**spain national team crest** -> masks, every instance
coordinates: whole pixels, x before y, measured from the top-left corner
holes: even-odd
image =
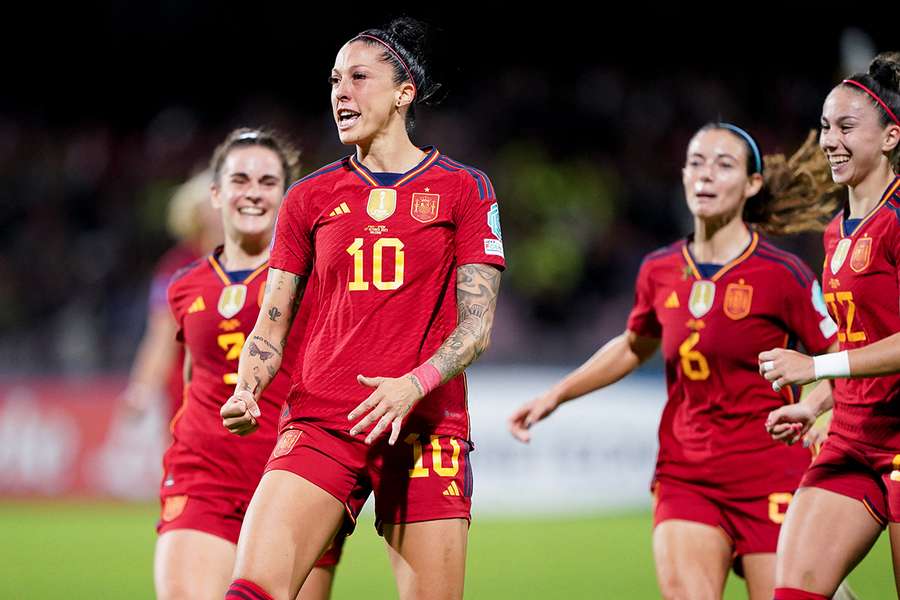
[[[738,283],[732,283],[727,286],[723,303],[723,310],[728,317],[734,320],[738,320],[744,318],[749,314],[752,302],[753,291],[753,287],[745,283],[744,279],[740,279]]]
[[[382,221],[393,215],[396,209],[397,197],[397,193],[395,189],[387,188],[377,188],[370,191],[369,198],[367,204],[367,214],[373,219],[377,221]]]
[[[163,502],[163,507],[161,517],[162,521],[169,522],[179,517],[183,512],[189,497],[186,495],[167,496]]]
[[[694,317],[699,319],[708,313],[712,308],[715,296],[715,284],[709,281],[702,280],[695,281],[691,289],[689,300],[689,310]]]
[[[836,246],[830,262],[830,269],[833,274],[837,274],[844,263],[848,255],[851,243],[851,239],[847,238],[843,238]]]
[[[272,453],[272,458],[277,458],[288,454],[293,448],[297,441],[302,436],[302,431],[297,429],[289,429],[280,436],[277,444]]]
[[[439,194],[423,193],[412,193],[411,216],[419,222],[426,223],[434,221],[438,217],[439,201],[440,197]]]
[[[865,236],[859,239],[855,244],[851,255],[850,266],[853,271],[858,273],[863,271],[868,267],[870,260],[873,241],[871,237]]]
[[[219,313],[226,319],[230,319],[240,312],[244,305],[247,294],[247,286],[242,284],[235,284],[224,287],[220,295],[217,308]]]

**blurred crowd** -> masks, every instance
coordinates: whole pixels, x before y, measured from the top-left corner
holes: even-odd
[[[611,64],[581,65],[562,74],[546,64],[474,71],[450,90],[442,106],[420,111],[414,140],[488,172],[498,193],[508,263],[489,361],[573,363],[622,330],[633,298],[633,280],[643,255],[690,232],[680,179],[686,144],[699,125],[719,118],[738,123],[756,135],[765,153],[792,151],[817,124],[822,99],[836,80],[870,58],[864,37],[859,58],[843,48],[830,64],[804,79],[795,73],[728,71],[727,63],[707,72],[697,67],[647,70]],[[143,329],[153,267],[173,241],[166,228],[166,208],[175,187],[205,167],[213,148],[232,127],[264,125],[279,128],[303,148],[304,173],[352,151],[338,144],[329,111],[326,84],[309,87],[319,100],[297,108],[288,94],[250,93],[225,114],[207,115],[199,105],[175,99],[135,122],[108,122],[100,118],[59,120],[37,111],[0,112],[0,166],[5,214],[0,227],[0,371],[14,374],[77,374],[127,370]],[[811,235],[776,243],[802,254],[816,271],[821,261],[820,240]]]

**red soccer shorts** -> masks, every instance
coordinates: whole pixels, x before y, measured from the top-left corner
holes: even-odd
[[[190,529],[207,533],[237,544],[243,520],[250,498],[246,496],[242,497],[234,497],[180,494],[161,497],[161,517],[157,526],[158,534],[180,529]],[[344,538],[339,536],[314,566],[325,567],[337,565],[341,557]]]
[[[831,491],[858,500],[863,503],[875,520],[883,527],[889,522],[900,522],[900,454],[876,449],[857,442],[851,443],[838,434],[831,434],[827,439],[818,455],[800,483],[800,487],[814,487]]]
[[[780,527],[784,519],[787,507],[792,497],[792,490],[776,490],[759,497],[734,499],[718,487],[704,486],[670,479],[660,480],[655,481],[654,526],[671,519],[687,520],[720,528],[732,546],[735,558],[752,553],[775,553]],[[736,571],[739,566],[736,562]]]
[[[345,506],[348,516],[344,531],[350,533],[362,508],[370,493],[375,493],[376,527],[380,534],[383,523],[394,524],[457,518],[471,519],[472,472],[468,456],[472,446],[470,442],[451,436],[404,434],[394,446],[387,445],[387,434],[370,446],[365,444],[362,437],[351,437],[348,432],[328,430],[304,421],[294,421],[282,431],[265,471],[282,470],[291,472],[307,480],[331,494]]]

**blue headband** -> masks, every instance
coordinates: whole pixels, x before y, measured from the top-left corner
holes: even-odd
[[[763,171],[763,163],[760,151],[756,142],[752,136],[745,130],[735,125],[728,123],[721,122],[716,125],[719,127],[728,130],[738,135],[745,140],[752,150],[755,162],[755,172],[761,174]]]

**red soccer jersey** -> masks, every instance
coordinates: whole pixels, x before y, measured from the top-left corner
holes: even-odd
[[[749,246],[737,259],[721,267],[712,277],[703,278],[684,240],[648,255],[641,266],[636,287],[636,300],[627,327],[640,336],[662,338],[662,348],[669,396],[660,421],[657,476],[729,486],[730,490],[752,492],[757,482],[778,473],[796,482],[811,460],[810,451],[773,441],[764,428],[765,417],[771,410],[795,400],[796,390],[788,388],[777,394],[758,372],[757,353],[775,347],[790,347],[799,340],[812,353],[822,352],[833,342],[834,326],[822,303],[820,286],[811,272],[798,258],[765,242],[754,232]]]
[[[167,289],[172,278],[179,270],[184,268],[197,258],[196,254],[187,244],[178,244],[167,251],[160,259],[156,266],[150,288],[149,301],[150,311],[163,310],[168,311]],[[170,368],[166,385],[166,389],[170,403],[167,419],[172,417],[181,405],[183,393],[183,369],[184,351],[180,345]]]
[[[825,256],[823,282],[826,303],[839,328],[838,339],[842,350],[862,347],[900,331],[900,290],[898,286],[898,265],[900,261],[900,176],[889,185],[880,203],[848,234],[845,230],[845,217],[842,213],[830,223],[824,235]],[[900,444],[900,374],[873,378],[834,380],[835,411],[830,431],[883,449],[896,449]]]
[[[457,325],[456,268],[463,264],[484,263],[504,268],[498,207],[492,184],[482,172],[462,165],[440,154],[436,148],[426,148],[427,154],[421,163],[388,186],[351,156],[324,167],[296,183],[287,193],[279,214],[270,266],[299,275],[309,275],[312,301],[304,303],[307,325],[289,399],[290,418],[316,421],[326,428],[349,430],[348,414],[372,391],[357,382],[356,375],[400,377],[431,357]],[[465,378],[462,374],[427,394],[407,418],[407,430],[470,438]]]
[[[290,386],[289,374],[295,355],[292,350],[286,349],[280,370],[260,398],[259,431],[244,437],[234,435],[223,427],[219,412],[222,405],[232,394],[237,381],[237,369],[242,348],[258,317],[268,264],[263,264],[240,282],[233,283],[217,261],[218,251],[197,262],[174,278],[168,290],[169,301],[179,329],[178,334],[190,354],[191,378],[186,388],[184,402],[172,422],[173,443],[164,460],[165,474],[163,494],[194,493],[205,487],[214,492],[228,491],[252,493],[261,477],[265,463],[275,443],[279,416]],[[260,347],[260,351],[269,352],[268,348]]]

